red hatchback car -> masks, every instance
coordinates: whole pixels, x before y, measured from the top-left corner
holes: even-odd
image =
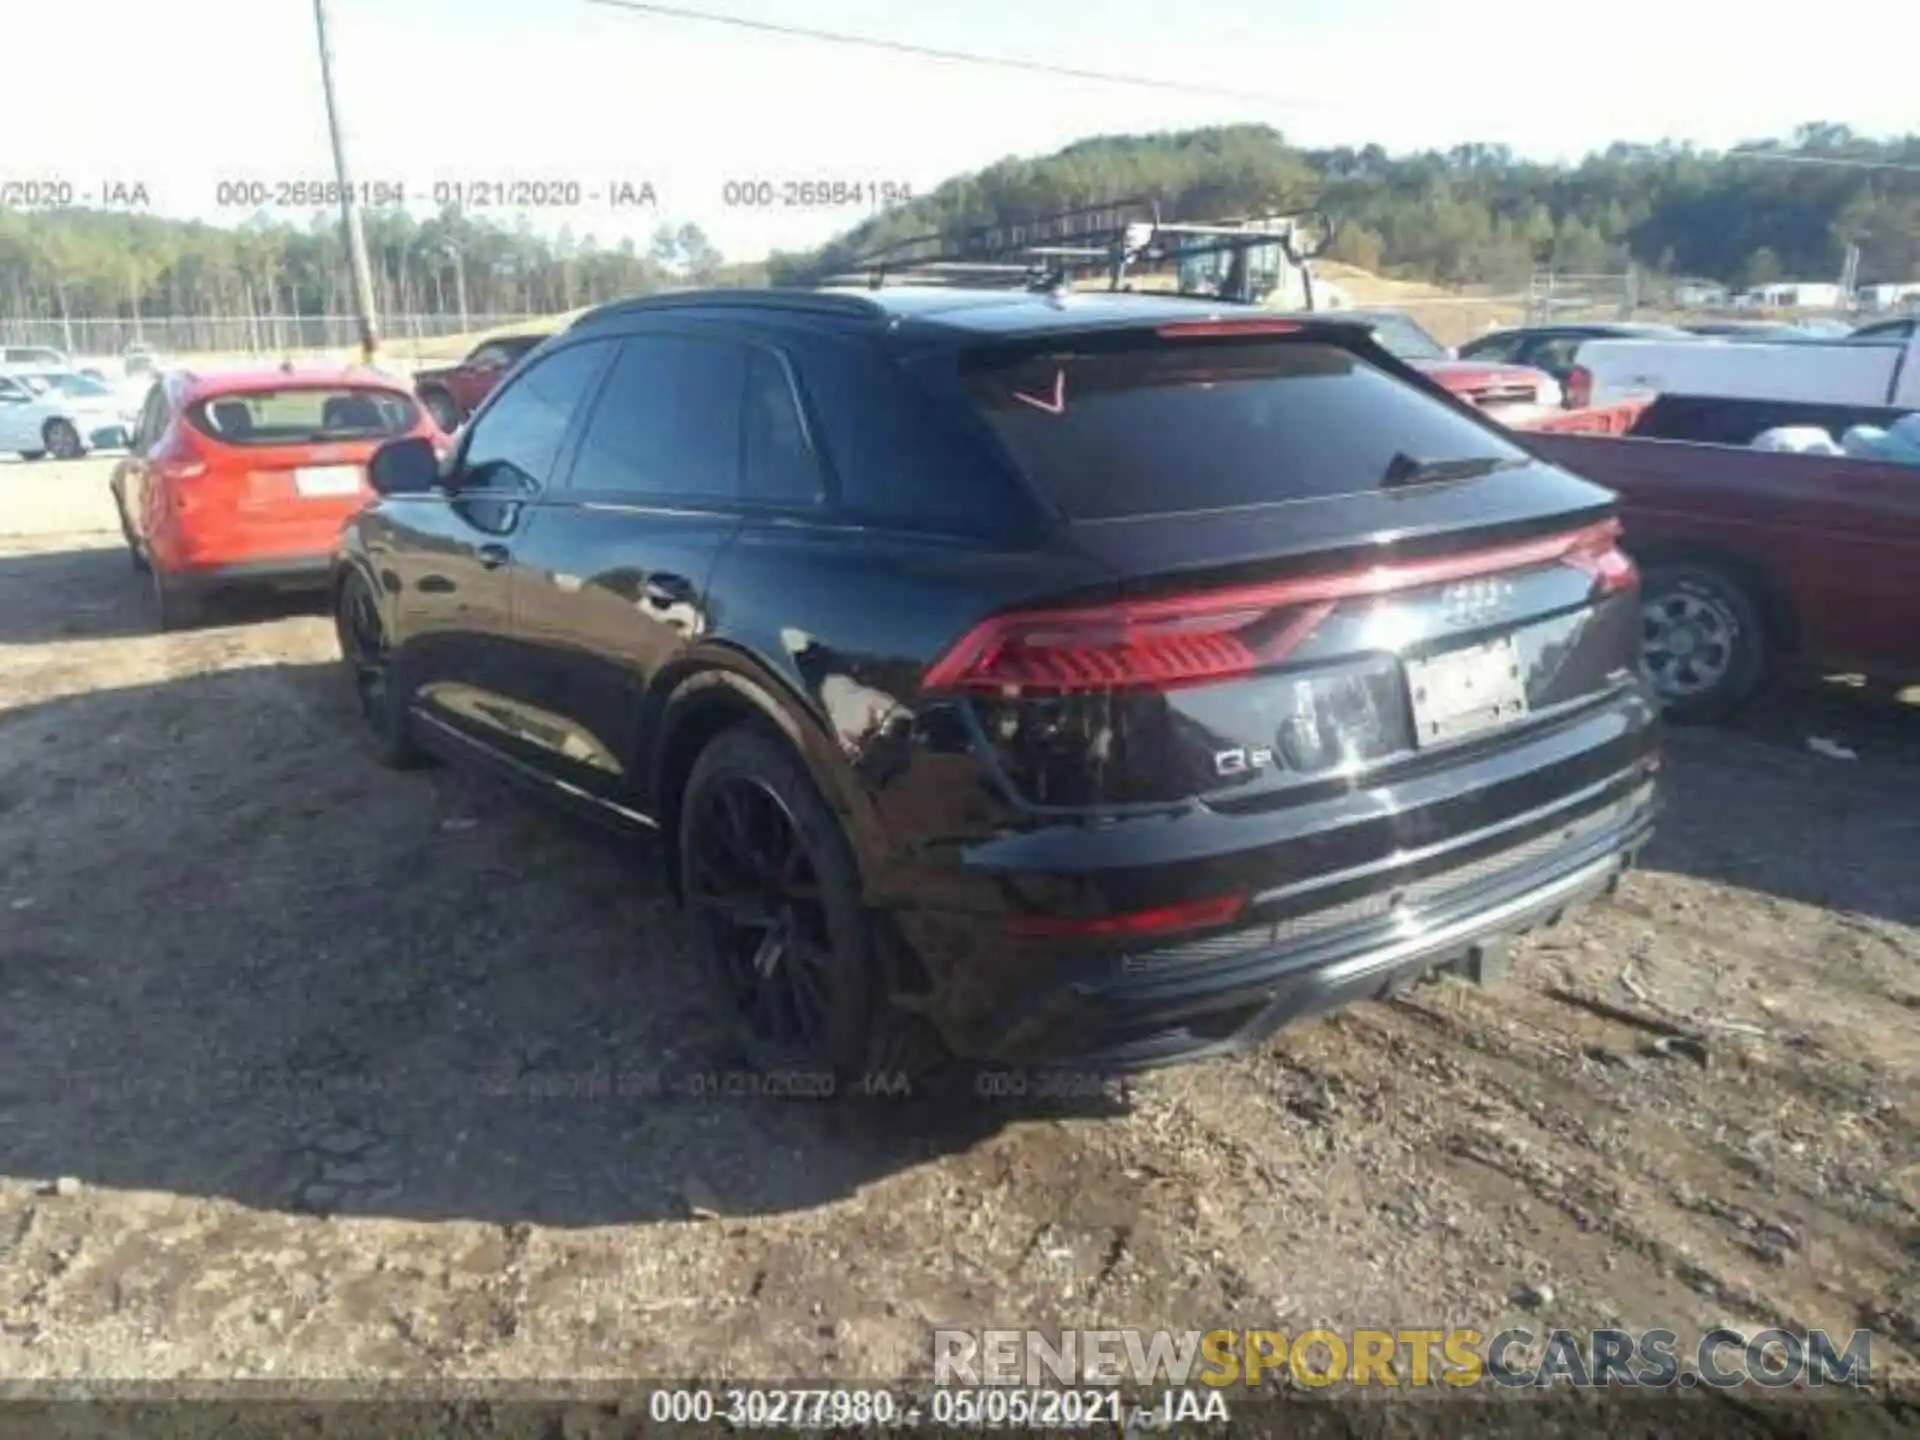
[[[325,586],[333,548],[345,521],[371,497],[365,469],[374,450],[386,440],[414,434],[440,443],[441,432],[401,382],[362,368],[307,370],[280,369],[203,375],[170,371],[149,392],[126,459],[117,466],[109,484],[135,567],[150,573],[162,629],[192,624],[210,592],[244,586],[297,588]]]

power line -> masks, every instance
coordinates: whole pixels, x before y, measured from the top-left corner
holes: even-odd
[[[1199,83],[1094,70],[1013,57],[966,52],[866,36],[777,23],[638,0],[585,0],[585,3],[658,17],[697,21],[789,37],[968,64],[973,64],[1133,87],[1258,102],[1276,106],[1297,107],[1314,102],[1262,92],[1247,91]]]

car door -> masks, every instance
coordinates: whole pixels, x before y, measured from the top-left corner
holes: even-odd
[[[38,451],[44,446],[32,420],[36,413],[33,396],[24,386],[9,378],[0,375],[0,452]]]
[[[467,426],[459,450],[446,466],[447,485],[427,496],[389,497],[371,534],[370,557],[391,593],[397,666],[419,712],[430,722],[500,754],[515,755],[523,726],[512,702],[515,657],[511,625],[511,577],[531,509],[548,483],[614,347],[606,340],[590,340],[555,350],[501,389]]]
[[[717,557],[740,523],[741,409],[750,356],[747,344],[727,337],[666,331],[628,336],[621,341],[581,435],[566,482],[539,497],[516,569],[515,628],[527,662],[519,673],[527,709],[541,724],[539,763],[555,778],[620,806],[645,806],[644,779],[631,773],[641,736],[643,699],[709,626],[705,588]]]

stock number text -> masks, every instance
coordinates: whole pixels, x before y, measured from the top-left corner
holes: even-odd
[[[361,181],[344,188],[337,180],[308,177],[272,180],[232,179],[218,181],[215,188],[215,205],[222,208],[309,208],[336,207],[350,199],[353,204],[370,207],[400,207],[406,205],[406,186],[396,181]]]
[[[860,206],[883,207],[905,203],[912,198],[911,187],[906,183],[817,179],[795,180],[741,179],[724,182],[722,189],[722,203],[728,207],[814,209]]]

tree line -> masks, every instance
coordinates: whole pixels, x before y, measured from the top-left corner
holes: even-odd
[[[499,226],[450,210],[421,220],[404,211],[372,210],[364,216],[378,306],[383,314],[553,313],[674,285],[795,281],[841,264],[853,253],[921,233],[989,224],[1134,195],[1156,196],[1167,218],[1199,220],[1319,205],[1337,222],[1329,256],[1378,272],[1454,285],[1522,283],[1534,268],[1612,272],[1634,265],[1656,275],[1698,277],[1736,286],[1838,276],[1849,244],[1861,247],[1861,282],[1920,280],[1920,134],[1875,141],[1833,124],[1811,124],[1743,153],[1715,153],[1679,143],[1617,144],[1568,166],[1520,159],[1504,146],[1472,144],[1396,157],[1377,146],[1300,149],[1266,125],[1084,139],[1044,158],[1005,159],[862,223],[815,252],[776,255],[763,264],[729,266],[697,226],[662,227],[645,246]],[[353,307],[336,215],[293,224],[261,216],[232,228],[117,210],[0,211],[0,309],[13,318],[344,314]]]
[[[1837,124],[1801,125],[1791,138],[1715,153],[1682,143],[1615,144],[1572,165],[1526,161],[1505,146],[1474,144],[1395,157],[1377,145],[1302,150],[1267,125],[1229,126],[1155,135],[1094,137],[1038,159],[1007,159],[944,184],[911,204],[863,223],[815,253],[775,256],[769,269],[788,279],[836,267],[861,251],[927,232],[966,229],[1132,195],[1156,196],[1168,219],[1201,220],[1319,206],[1336,222],[1329,257],[1394,276],[1456,285],[1521,283],[1537,268],[1590,272],[1644,271],[1745,286],[1781,279],[1837,279],[1849,245],[1859,244],[1861,283],[1920,280],[1920,133],[1876,142]]]
[[[75,209],[0,212],[0,306],[12,318],[48,320],[85,317],[282,315],[294,317],[351,313],[353,292],[337,215],[317,214],[301,225],[260,217],[234,228],[118,210]],[[382,314],[480,314],[554,313],[675,284],[706,284],[722,278],[722,255],[696,225],[662,226],[643,247],[628,239],[610,247],[563,231],[553,238],[476,220],[450,209],[422,221],[403,211],[372,210],[363,217],[377,307]]]

